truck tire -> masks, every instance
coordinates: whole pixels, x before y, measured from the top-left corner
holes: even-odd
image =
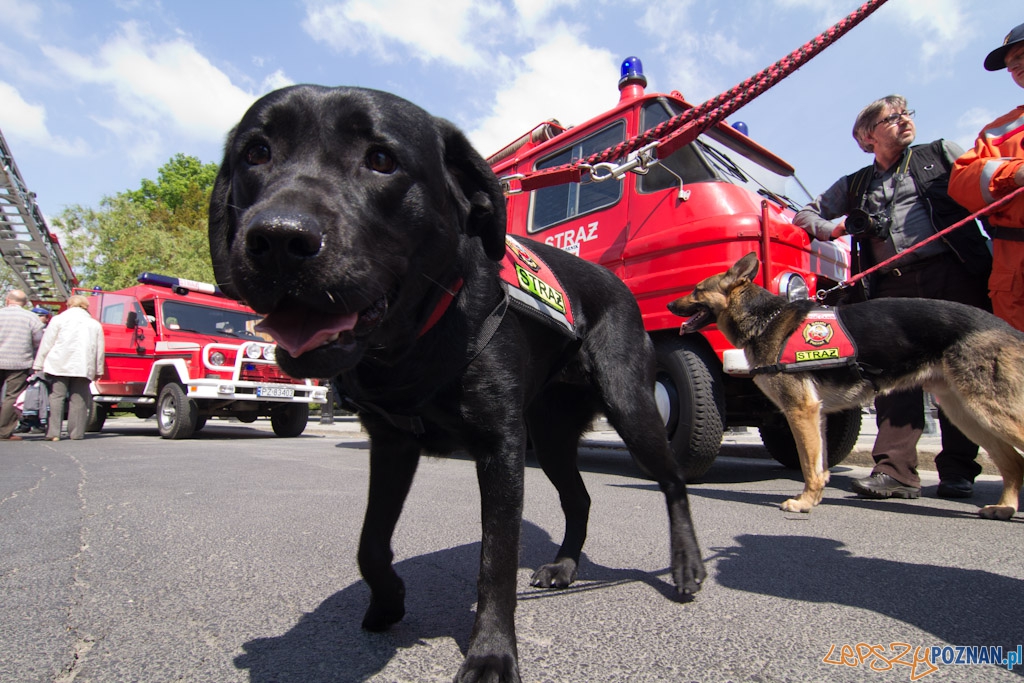
[[[101,431],[108,415],[108,407],[104,404],[99,403],[94,400],[91,405],[89,417],[86,427],[86,432],[93,433]]]
[[[271,422],[274,433],[279,437],[288,438],[296,437],[302,434],[307,424],[309,415],[309,405],[304,403],[297,403],[287,405],[276,409],[271,412]]]
[[[655,389],[659,410],[664,421],[673,454],[681,464],[688,481],[701,477],[711,467],[720,449],[725,423],[725,406],[720,366],[714,354],[701,344],[699,339],[676,338],[662,338],[656,342],[657,371]]]
[[[156,414],[159,432],[162,438],[177,440],[190,438],[196,430],[198,414],[198,409],[194,401],[188,398],[182,385],[175,382],[170,382],[161,389],[158,396]]]
[[[856,443],[860,433],[862,413],[860,407],[826,415],[826,455],[828,468],[838,465],[849,455]],[[765,422],[759,429],[762,441],[771,456],[787,468],[800,470],[800,464],[795,442],[790,428],[784,417],[780,413]]]

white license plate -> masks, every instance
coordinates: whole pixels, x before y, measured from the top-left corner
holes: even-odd
[[[260,397],[285,398],[290,398],[294,397],[294,389],[289,387],[267,386],[259,386],[257,389],[257,396]]]

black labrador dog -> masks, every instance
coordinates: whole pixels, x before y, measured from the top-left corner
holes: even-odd
[[[591,502],[577,467],[577,442],[596,414],[603,411],[641,466],[658,482],[666,498],[670,522],[672,575],[680,597],[695,593],[706,576],[690,516],[683,474],[672,457],[653,395],[654,354],[634,299],[622,282],[605,269],[548,246],[523,240],[519,246],[543,259],[564,286],[574,314],[574,332],[568,335],[514,305],[499,272],[506,252],[505,203],[498,179],[457,128],[394,95],[372,90],[301,85],[272,92],[256,102],[229,135],[210,206],[209,237],[216,278],[223,291],[267,316],[262,327],[278,341],[277,362],[293,377],[334,378],[340,393],[354,405],[370,438],[370,485],[357,562],[373,596],[362,625],[372,631],[384,630],[404,616],[404,585],[393,569],[392,537],[422,451],[444,454],[461,448],[475,459],[482,505],[482,537],[476,622],[457,681],[519,681],[514,617],[527,433],[543,470],[558,490],[566,521],[565,537],[556,558],[533,574],[534,586],[565,587],[575,580]]]

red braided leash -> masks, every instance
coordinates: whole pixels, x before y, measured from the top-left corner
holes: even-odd
[[[885,0],[869,0],[854,12],[800,48],[729,90],[620,144],[572,163],[531,173],[521,179],[521,187],[524,192],[555,185],[581,181],[583,170],[595,164],[621,158],[656,141],[658,158],[665,158],[677,149],[690,143],[701,133],[725,118],[795,71],[862,21],[887,1]]]

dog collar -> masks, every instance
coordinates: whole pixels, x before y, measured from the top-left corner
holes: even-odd
[[[458,278],[454,284],[449,288],[444,289],[444,293],[419,333],[417,337],[421,337],[429,331],[443,316],[448,309],[450,305],[463,286],[464,282],[463,278]]]

